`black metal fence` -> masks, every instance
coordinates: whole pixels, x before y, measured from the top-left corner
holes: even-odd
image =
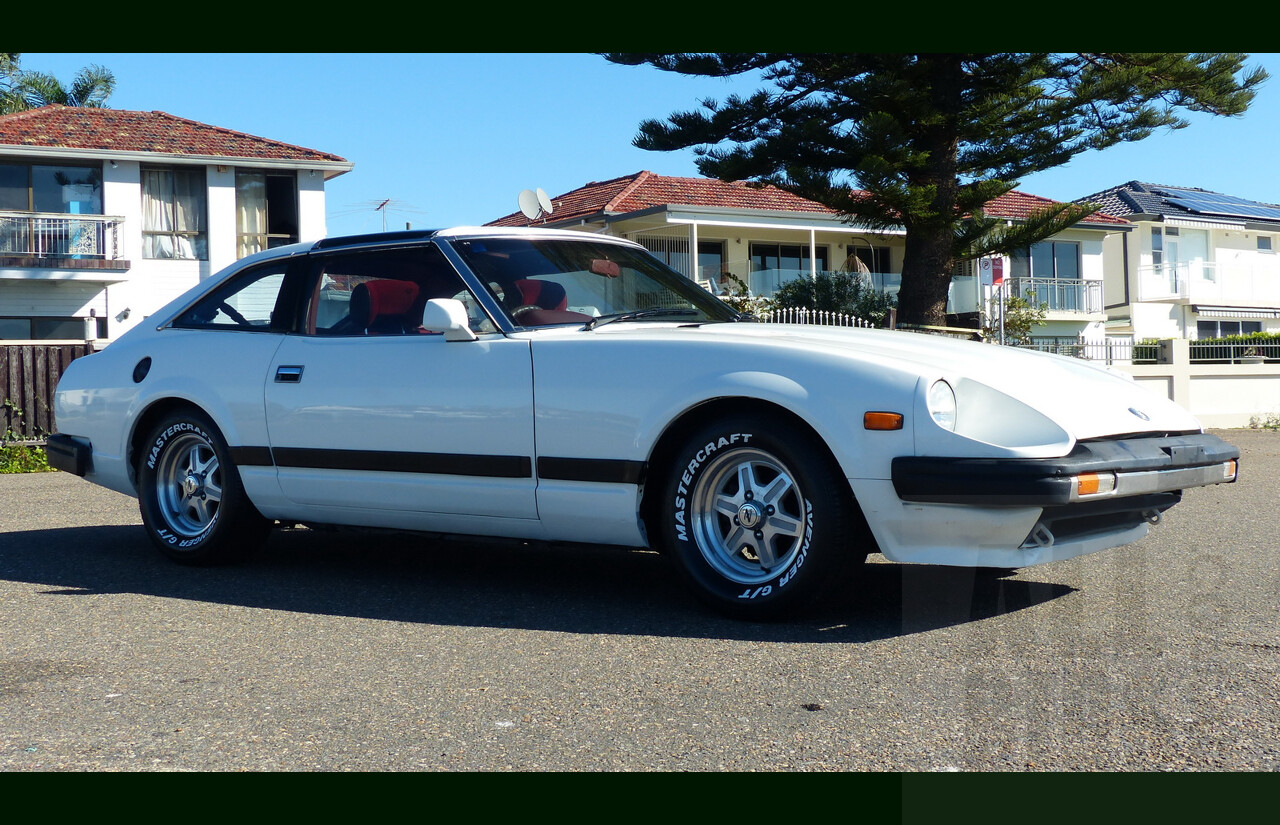
[[[1018,347],[1111,364],[1132,362],[1147,354],[1145,350],[1140,352],[1140,347],[1129,338],[1111,338],[1098,342],[1082,342],[1077,338],[1035,338],[1028,344],[1018,344]],[[1156,351],[1151,354],[1151,362],[1155,361],[1159,350],[1156,346]]]
[[[1231,364],[1273,362],[1280,361],[1280,341],[1210,341],[1190,341],[1190,360],[1194,363],[1227,363]]]

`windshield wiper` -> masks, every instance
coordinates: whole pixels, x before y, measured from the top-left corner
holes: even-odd
[[[632,320],[649,317],[660,316],[686,316],[699,314],[697,310],[691,309],[667,308],[651,308],[647,309],[598,316],[593,318],[584,325],[583,330],[590,330],[603,325],[617,321]]]

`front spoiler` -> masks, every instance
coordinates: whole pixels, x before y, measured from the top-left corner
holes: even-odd
[[[1038,459],[953,458],[920,456],[895,458],[892,463],[892,479],[896,493],[903,501],[940,503],[1054,507],[1087,500],[1124,498],[1170,492],[1234,481],[1239,450],[1215,435],[1200,433],[1186,435],[1136,437],[1078,442],[1074,450],[1066,457]],[[1115,474],[1114,490],[1092,497],[1079,494],[1078,477],[1087,474]]]

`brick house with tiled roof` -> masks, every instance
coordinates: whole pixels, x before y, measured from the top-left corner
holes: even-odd
[[[351,169],[353,164],[336,155],[158,112],[54,106],[0,116],[0,339],[112,339],[210,274],[252,251],[291,242],[318,239],[325,236],[324,182]]]
[[[601,182],[593,182],[552,199],[553,211],[546,221],[531,221],[519,211],[491,222],[492,226],[521,226],[544,223],[561,227],[571,223],[584,224],[670,205],[698,206],[817,214],[838,217],[834,210],[776,187],[727,182],[711,179],[660,176],[648,171],[641,172]]]
[[[1192,339],[1261,332],[1280,332],[1280,205],[1259,202],[1197,188],[1130,181],[1078,200],[1100,206],[1099,214],[1126,220],[1135,226],[1133,233],[1107,242],[1108,269],[1117,275],[1108,280],[1106,300],[1110,329],[1141,339]]]
[[[492,221],[493,226],[542,226],[577,229],[633,238],[677,269],[713,289],[735,291],[743,284],[754,295],[770,295],[786,280],[821,271],[843,269],[865,271],[879,288],[895,293],[900,283],[905,230],[895,228],[875,230],[846,223],[835,210],[776,187],[699,178],[670,177],[645,171],[592,183],[551,198],[551,212],[528,217],[521,210]],[[1087,326],[1090,337],[1101,338],[1104,317],[1102,247],[1104,237],[1131,229],[1130,223],[1119,216],[1097,213],[1020,255],[964,264],[954,277],[947,311],[963,323],[975,325],[980,310],[996,292],[983,276],[993,270],[1010,275],[1002,288],[1022,294],[1034,289],[1039,300],[1049,304],[1048,321],[1037,337],[1074,342]],[[1012,221],[1024,220],[1033,210],[1054,204],[1051,200],[1015,190],[989,202],[986,213]],[[689,249],[698,249],[696,269],[691,269]]]

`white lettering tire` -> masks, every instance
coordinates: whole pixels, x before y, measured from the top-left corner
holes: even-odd
[[[191,410],[169,415],[153,428],[138,460],[138,486],[140,514],[149,537],[164,555],[183,564],[212,565],[241,560],[263,542],[270,525],[246,497],[225,441],[211,421],[204,414]]]
[[[794,615],[818,603],[829,587],[842,580],[851,561],[865,559],[865,549],[848,546],[857,532],[847,482],[823,444],[811,435],[756,416],[743,416],[702,427],[690,436],[663,480],[660,537],[662,545],[699,598],[722,613],[747,620],[770,620]]]

